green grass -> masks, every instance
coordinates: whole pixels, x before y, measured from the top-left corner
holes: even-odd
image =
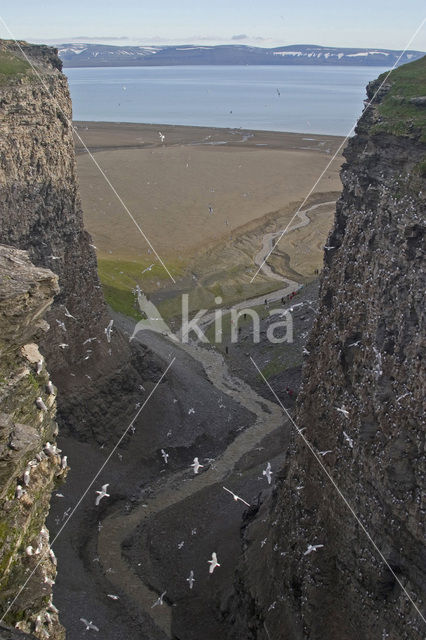
[[[391,72],[386,82],[392,86],[377,108],[382,121],[373,126],[373,132],[384,132],[402,136],[420,136],[421,141],[426,141],[426,110],[424,106],[417,106],[409,102],[410,98],[426,96],[426,55],[423,58],[402,66]],[[377,89],[386,77],[386,72],[375,81],[373,88],[373,92]]]
[[[170,279],[166,271],[161,265],[155,264],[151,271],[142,273],[143,270],[150,266],[150,263],[146,263],[134,261],[123,261],[98,258],[98,271],[107,304],[115,311],[120,312],[129,317],[137,319],[143,318],[136,306],[135,308],[135,297],[132,291],[138,283],[142,290],[149,293],[157,289],[156,283],[165,281]],[[166,265],[174,277],[178,276],[179,272],[177,267],[169,264]]]
[[[415,167],[415,168],[417,172],[422,178],[426,178],[426,157],[424,160],[418,163]]]
[[[10,79],[19,75],[27,73],[31,68],[29,64],[24,60],[8,52],[0,51],[0,84],[6,84]]]
[[[284,362],[278,358],[275,358],[264,367],[261,371],[266,380],[268,380],[281,373],[288,369],[290,365]],[[258,375],[259,380],[262,379],[259,373]]]

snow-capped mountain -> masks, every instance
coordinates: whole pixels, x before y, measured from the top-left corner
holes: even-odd
[[[59,55],[66,67],[107,66],[219,65],[293,65],[297,64],[310,65],[360,65],[392,67],[396,63],[400,65],[421,58],[425,53],[418,51],[401,51],[386,49],[337,48],[312,45],[293,45],[268,49],[241,45],[197,46],[197,45],[161,46],[117,46],[97,44],[76,43],[58,45]]]

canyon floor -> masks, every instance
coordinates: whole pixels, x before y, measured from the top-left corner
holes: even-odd
[[[183,291],[190,293],[191,309],[203,304],[211,308],[214,297],[220,294],[225,304],[248,302],[261,316],[260,342],[253,345],[251,323],[242,320],[238,343],[231,344],[229,316],[224,321],[221,345],[177,344],[163,336],[145,330],[135,339],[148,347],[164,369],[176,358],[164,379],[155,391],[156,378],[145,382],[140,399],[141,404],[153,393],[134,425],[116,451],[114,442],[87,443],[63,436],[59,442],[72,468],[66,484],[54,496],[48,525],[53,539],[82,494],[82,502],[54,545],[61,565],[54,594],[69,640],[81,638],[85,632],[79,617],[94,621],[105,640],[146,639],[214,640],[229,637],[229,629],[223,618],[233,586],[233,575],[241,552],[240,529],[243,521],[256,513],[278,480],[286,454],[291,424],[250,361],[251,355],[290,412],[299,386],[303,346],[315,314],[317,283],[315,270],[321,268],[322,251],[332,220],[341,160],[337,160],[295,220],[254,285],[248,283],[279,231],[287,224],[339,144],[339,138],[179,127],[78,123],[78,129],[115,186],[130,197],[125,203],[136,212],[169,265],[177,258],[176,246],[184,257],[174,273],[179,281],[175,289],[158,267],[142,274],[153,259],[141,238],[114,202],[84,154],[79,154],[79,171],[86,222],[96,244],[105,293],[115,309],[114,324],[130,337],[134,326],[135,297],[130,291],[138,283],[171,322],[178,321],[178,298]],[[294,341],[278,349],[265,338],[273,309],[293,309]],[[95,490],[107,482],[111,496],[95,507]],[[222,566],[209,575],[207,562],[215,550]],[[259,531],[259,571],[262,571],[262,548],[268,532]],[[242,496],[251,506],[234,501],[223,485]],[[270,461],[274,478],[270,486],[262,472]],[[196,476],[190,466],[196,455],[204,466]],[[187,578],[192,569],[196,581],[190,590]],[[164,605],[152,606],[165,590]],[[112,451],[105,469],[90,484]],[[160,452],[163,448],[170,456],[166,465]],[[268,188],[262,193],[261,184],[268,177]],[[163,145],[158,136],[159,129],[166,137]],[[243,176],[235,186],[235,171]],[[155,190],[144,183],[155,180]],[[185,206],[184,198],[194,199]],[[161,214],[153,208],[161,205]]]
[[[61,566],[54,595],[70,640],[81,638],[84,630],[79,618],[93,619],[106,640],[136,638],[157,640],[172,638],[186,640],[227,638],[229,630],[219,612],[225,612],[233,584],[233,574],[241,552],[240,529],[244,518],[256,513],[279,479],[278,473],[285,459],[291,425],[251,363],[250,354],[278,393],[284,405],[290,410],[295,399],[285,391],[286,387],[297,393],[305,337],[315,313],[316,282],[300,290],[293,302],[277,307],[287,308],[294,303],[294,342],[282,347],[282,370],[268,372],[272,347],[264,337],[258,345],[251,344],[251,326],[245,326],[240,337],[243,347],[234,345],[227,356],[222,356],[217,349],[196,344],[176,345],[163,336],[147,331],[138,334],[138,339],[156,355],[165,370],[171,359],[176,358],[166,377],[139,415],[134,433],[130,432],[87,493],[75,514],[54,545]],[[59,531],[67,510],[72,509],[116,444],[109,442],[94,445],[63,437],[59,443],[67,454],[72,470],[66,483],[53,499],[49,523],[52,538]],[[115,313],[115,323],[128,335],[132,334],[134,321]],[[95,490],[107,481],[111,497],[94,506]],[[217,552],[221,566],[210,576],[207,563],[213,551]],[[204,466],[197,477],[189,466],[196,455]],[[227,487],[250,503],[250,508],[232,498],[222,487]],[[142,404],[152,390],[156,380],[147,381],[141,395]],[[269,461],[275,474],[269,486],[263,472]],[[164,605],[150,608],[163,591],[167,591]],[[186,580],[191,569],[197,581],[191,591]],[[263,336],[270,319],[265,315],[261,322]],[[171,457],[166,465],[161,455],[162,447]],[[259,572],[263,564],[259,546]],[[262,531],[259,545],[268,534]],[[120,596],[113,601],[107,594]]]

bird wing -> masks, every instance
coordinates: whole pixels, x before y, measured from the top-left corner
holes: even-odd
[[[95,625],[94,624],[90,624],[90,629],[91,629],[95,631],[99,632],[99,628]]]
[[[102,487],[102,491],[105,492],[107,492],[107,487],[108,489],[109,484],[104,484]]]
[[[82,618],[80,618],[80,622],[81,621],[87,626],[89,625],[88,621],[86,619]]]
[[[96,497],[95,504],[97,506],[98,506],[102,497],[102,495],[100,494]]]

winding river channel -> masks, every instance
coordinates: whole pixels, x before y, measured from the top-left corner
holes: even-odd
[[[277,404],[261,396],[242,380],[231,374],[223,357],[217,350],[204,348],[195,343],[177,343],[160,334],[149,331],[141,331],[135,338],[165,361],[170,361],[171,357],[182,355],[182,351],[202,365],[205,373],[212,386],[221,393],[228,396],[253,415],[253,423],[238,434],[215,461],[214,465],[187,481],[188,469],[175,472],[153,486],[153,493],[124,517],[122,506],[118,506],[109,513],[102,523],[97,542],[99,559],[104,569],[109,571],[109,580],[116,589],[123,593],[159,627],[171,639],[172,607],[165,601],[163,607],[151,607],[159,595],[143,582],[122,554],[123,543],[138,527],[164,510],[194,495],[207,487],[220,483],[233,472],[237,463],[248,453],[257,447],[266,436],[287,425],[288,419]],[[300,284],[277,274],[265,263],[262,267],[263,272],[272,279],[286,282],[286,286],[268,295],[268,301],[275,301],[300,288]],[[282,231],[264,235],[262,246],[255,258],[256,265],[260,266],[273,247],[274,240],[280,236]],[[314,205],[298,213],[292,226],[288,229],[288,233],[310,223],[308,213],[320,207],[335,205],[333,201]],[[238,309],[263,303],[264,296],[239,303],[233,307]],[[202,325],[206,326],[214,320],[214,313],[204,316]]]

